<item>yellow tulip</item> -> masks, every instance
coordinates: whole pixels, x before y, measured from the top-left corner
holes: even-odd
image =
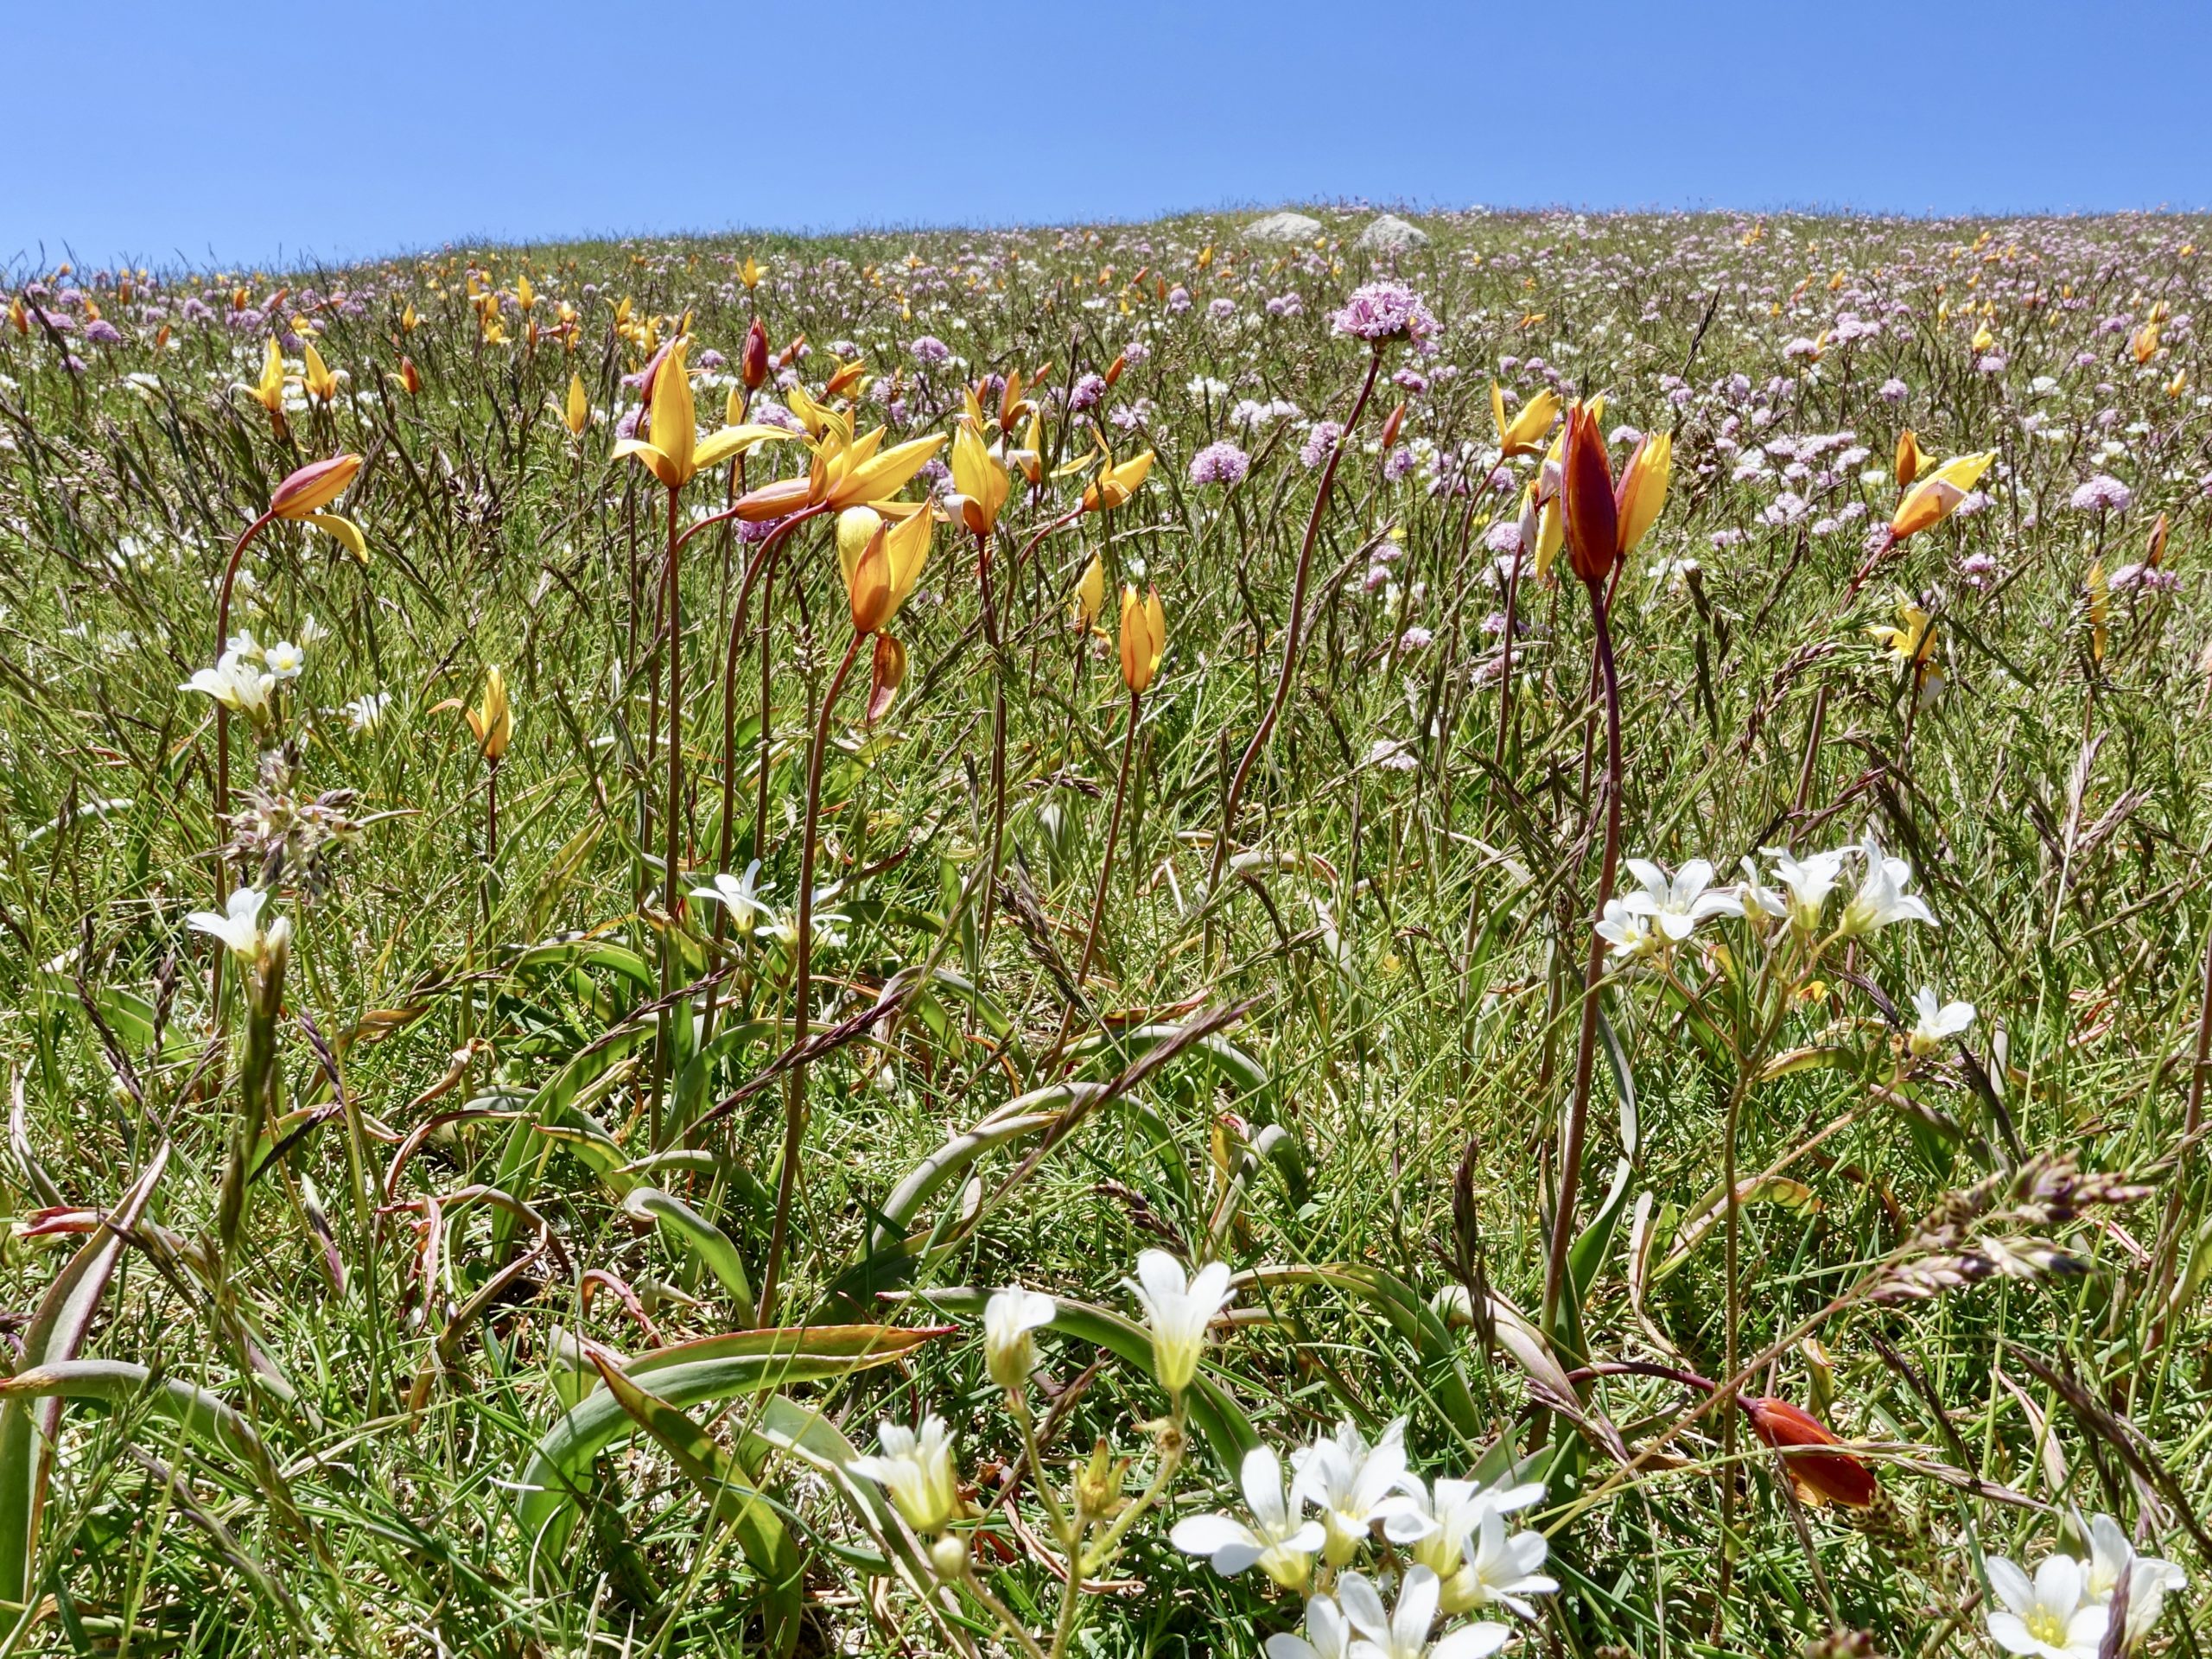
[[[963,524],[973,536],[988,536],[1010,493],[1010,477],[997,456],[983,443],[976,425],[963,424],[954,436],[950,465]]]
[[[1915,605],[1905,603],[1897,607],[1897,626],[1877,625],[1867,627],[1868,635],[1886,647],[1891,658],[1900,664],[1923,665],[1935,659],[1937,641],[1929,613]]]
[[[1117,508],[1126,504],[1143,483],[1154,463],[1154,453],[1148,450],[1133,460],[1116,465],[1107,457],[1102,457],[1102,467],[1098,477],[1085,489],[1081,500],[1082,510],[1087,512]]]
[[[1506,418],[1503,389],[1494,381],[1491,389],[1492,410],[1503,457],[1536,453],[1538,443],[1557,417],[1560,404],[1557,393],[1547,388],[1530,398],[1510,423]]]
[[[243,388],[273,416],[282,418],[286,378],[282,355],[276,339],[272,335],[268,340],[263,370],[257,384]]]
[[[1122,603],[1119,646],[1123,682],[1133,696],[1142,694],[1154,681],[1163,658],[1166,638],[1164,612],[1155,588],[1141,601],[1135,586],[1125,586]]]
[[[1103,608],[1104,594],[1104,573],[1101,558],[1095,553],[1086,566],[1078,582],[1077,590],[1077,620],[1079,630],[1087,633],[1093,628]]]
[[[2134,360],[2138,365],[2147,363],[2158,349],[2160,342],[2160,327],[2155,316],[2133,333],[2129,346]]]
[[[833,462],[823,497],[833,508],[887,501],[903,487],[946,442],[942,434],[909,441],[878,454],[874,453],[885,433],[880,427],[849,447],[842,467]]]
[[[757,288],[765,273],[753,258],[748,254],[738,273],[740,280],[748,290]]]
[[[579,372],[572,375],[563,416],[563,424],[573,436],[581,436],[588,422],[589,406],[586,389]]]
[[[1618,550],[1624,558],[1637,548],[1663,507],[1671,471],[1671,435],[1664,432],[1645,436],[1637,445],[1625,466],[1617,488]]]
[[[680,490],[691,478],[764,442],[781,440],[791,435],[778,428],[763,425],[725,426],[702,442],[697,438],[696,406],[684,361],[690,338],[682,336],[673,342],[654,373],[651,397],[651,440],[626,439],[614,446],[613,457],[635,456],[671,491]]]
[[[303,466],[287,476],[271,494],[270,516],[309,524],[340,541],[361,562],[367,562],[365,537],[351,519],[321,511],[339,496],[359,472],[363,461],[359,454],[345,454]]]
[[[916,584],[927,556],[933,520],[927,510],[912,513],[899,523],[887,526],[880,516],[867,509],[855,509],[841,515],[837,530],[841,562],[843,565],[855,632],[863,635],[879,633],[891,623]],[[855,554],[847,551],[871,518],[876,521]]]
[[[1994,451],[1953,458],[1906,493],[1895,512],[1890,528],[1892,539],[1899,542],[1945,519],[1973,488],[1994,460]]]
[[[311,396],[327,404],[334,400],[339,389],[337,376],[327,368],[311,341],[302,345],[303,383]]]
[[[480,753],[489,766],[497,767],[510,746],[514,722],[502,671],[497,665],[487,670],[481,708],[465,708],[463,714],[479,743]]]
[[[1910,488],[1918,476],[1924,464],[1924,459],[1913,431],[1908,428],[1900,435],[1895,451],[1895,471],[1899,489]]]

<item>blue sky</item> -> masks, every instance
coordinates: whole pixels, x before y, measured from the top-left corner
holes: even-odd
[[[2204,0],[1806,3],[1030,3],[604,6],[372,0],[345,8],[232,0],[212,9],[122,0],[92,10],[50,4],[10,8],[7,183],[0,190],[0,270],[73,250],[84,261],[225,265],[354,257],[477,238],[530,239],[592,232],[1061,221],[1351,196],[1432,206],[1843,207],[1910,213],[2203,207],[2212,197],[2212,110],[2193,82],[2212,61],[2212,4]]]

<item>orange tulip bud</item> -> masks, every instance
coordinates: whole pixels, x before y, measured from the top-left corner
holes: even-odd
[[[757,315],[752,321],[747,328],[741,357],[741,378],[747,391],[758,391],[769,376],[769,350],[766,329]]]
[[[1909,488],[1917,478],[1923,465],[1923,458],[1913,430],[1907,429],[1899,435],[1895,454],[1895,471],[1897,481],[1900,490]]]
[[[1386,419],[1381,431],[1380,441],[1382,448],[1387,452],[1395,447],[1407,413],[1407,404],[1402,401]]]
[[[398,370],[398,377],[404,388],[410,396],[418,395],[422,388],[423,379],[419,371],[409,357],[403,355]]]
[[[1799,1448],[1838,1447],[1843,1443],[1809,1414],[1780,1398],[1742,1396],[1738,1398],[1755,1433],[1768,1446],[1781,1451],[1793,1486],[1802,1501],[1815,1505],[1832,1501],[1853,1508],[1871,1508],[1880,1493],[1873,1471],[1860,1459],[1843,1451],[1803,1451]]]
[[[2166,514],[2161,512],[2152,528],[2147,543],[2145,563],[2148,568],[2156,569],[2162,565],[2169,535],[2169,521]]]
[[[1116,385],[1127,367],[1126,353],[1118,355],[1109,366],[1103,377],[1107,386],[1110,388]]]
[[[1580,578],[1594,588],[1605,584],[1618,560],[1618,515],[1605,441],[1594,413],[1579,405],[1570,410],[1562,467],[1560,497],[1564,517],[1564,534],[1571,566]]]
[[[1133,695],[1141,695],[1154,681],[1164,655],[1165,641],[1164,610],[1155,588],[1141,602],[1134,586],[1125,586],[1122,606],[1119,646],[1123,682]]]
[[[278,485],[271,498],[270,511],[277,517],[301,519],[328,505],[350,484],[363,465],[360,455],[346,454],[308,464],[293,472]]]
[[[905,675],[907,660],[906,650],[901,644],[887,632],[876,634],[872,654],[871,683],[865,718],[872,723],[888,711]]]

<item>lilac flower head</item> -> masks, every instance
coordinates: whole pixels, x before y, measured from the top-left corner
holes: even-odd
[[[1207,312],[1210,318],[1217,321],[1224,321],[1233,317],[1236,312],[1236,306],[1234,302],[1225,297],[1217,297],[1208,302]]]
[[[2133,493],[2126,485],[2107,474],[2099,474],[2075,489],[2070,498],[2070,505],[2078,512],[2107,511],[2124,512],[2133,501]]]
[[[1364,284],[1352,292],[1343,307],[1332,315],[1332,325],[1338,333],[1372,341],[1404,339],[1420,342],[1435,332],[1436,323],[1418,295],[1403,283],[1386,280]]]
[[[1095,407],[1104,397],[1107,386],[1103,376],[1094,372],[1084,374],[1075,384],[1069,393],[1068,406],[1071,410],[1079,412]]]
[[[111,322],[103,318],[95,320],[86,325],[84,332],[86,340],[96,344],[109,345],[122,343],[124,337],[120,331]]]
[[[934,336],[924,335],[910,342],[909,350],[917,361],[925,365],[940,363],[948,359],[952,354],[949,346]]]
[[[1196,485],[1216,484],[1229,486],[1241,482],[1249,471],[1249,456],[1236,445],[1226,441],[1218,441],[1205,447],[1194,456],[1189,472],[1191,481]]]
[[[1300,451],[1300,461],[1309,470],[1322,466],[1343,435],[1342,423],[1331,421],[1321,421],[1313,425]]]

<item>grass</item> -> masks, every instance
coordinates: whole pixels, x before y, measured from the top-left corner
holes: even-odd
[[[2208,929],[2200,877],[2209,833],[2200,558],[2212,447],[2199,334],[2203,222],[2165,217],[1983,223],[1726,217],[1434,216],[1395,257],[1356,251],[1338,211],[1312,247],[1247,246],[1227,219],[1068,231],[482,248],[346,271],[18,274],[22,326],[0,329],[0,1061],[16,1080],[3,1295],[25,1352],[0,1421],[0,1652],[677,1654],[1009,1650],[1253,1654],[1300,1599],[1254,1572],[1225,1580],[1168,1542],[1173,1521],[1240,1503],[1234,1458],[1398,1418],[1422,1476],[1523,1476],[1548,1494],[1521,1522],[1547,1534],[1559,1594],[1538,1597],[1522,1648],[1593,1656],[1988,1650],[1985,1560],[2049,1551],[2075,1510],[2117,1516],[2145,1551],[2211,1572],[2204,1503],[2211,1250],[2196,1119]],[[947,431],[985,372],[1049,371],[1039,483],[1018,470],[991,537],[993,613],[956,514],[891,628],[906,668],[887,713],[822,701],[851,637],[826,516],[799,525],[741,601],[761,542],[715,524],[683,550],[679,892],[759,859],[766,913],[665,900],[668,493],[612,450],[635,373],[687,321],[704,425],[740,386],[756,318],[810,395],[851,344],[888,442]],[[1671,431],[1673,480],[1656,527],[1625,563],[1609,613],[1620,667],[1623,854],[1672,868],[1787,845],[1801,856],[1872,832],[1939,924],[1903,922],[1818,949],[1786,926],[1718,918],[1661,961],[1611,965],[1580,1183],[1563,1224],[1554,1194],[1605,846],[1591,601],[1562,555],[1515,595],[1522,632],[1502,699],[1496,540],[1537,457],[1499,461],[1489,395],[1604,392],[1606,430]],[[302,464],[364,458],[335,511],[360,525],[359,562],[332,536],[279,518],[247,552],[232,627],[306,647],[265,728],[230,721],[231,792],[250,815],[219,880],[213,702],[179,686],[216,660],[216,593],[233,541]],[[852,1459],[936,1411],[957,1433],[973,1588],[931,1588],[937,1569]],[[1065,1599],[1035,1481],[1016,1478],[1033,1432],[1055,1491],[1103,1437],[1129,1494],[1173,1471],[1093,1575],[1115,1587]],[[1147,1247],[1239,1272],[1201,1376],[1171,1402],[1122,1281]],[[1848,1441],[1872,1506],[1800,1503],[1748,1418],[1623,1361],[1779,1396]],[[1434,314],[1435,351],[1391,342],[1329,488],[1312,423],[1348,419],[1370,354],[1329,315],[1362,282],[1395,275]],[[1995,452],[1970,504],[1874,563],[1868,534],[1890,521],[1909,427],[1932,461]],[[1015,1281],[1061,1299],[1015,1411],[986,1371],[981,1293]],[[186,923],[249,880],[289,921],[289,946],[217,976],[213,941]],[[681,497],[679,524],[804,470],[799,442],[764,442]],[[1133,701],[1115,628],[1122,583],[1157,586],[1167,623],[1159,678]],[[350,377],[331,397],[251,396],[272,330]],[[1159,461],[1126,504],[1073,516],[1094,446]],[[809,823],[818,817],[811,1030],[790,1048]],[[1905,1040],[1923,986],[1974,1005],[1961,1047]],[[495,769],[461,709],[500,670],[515,727]],[[1287,628],[1300,652],[1217,860],[1232,777],[1277,690]],[[2196,1653],[2201,1597],[2172,1596],[2146,1649]],[[1910,601],[1935,619],[1918,664],[1870,634]],[[1192,481],[1209,442],[1235,442],[1249,474]],[[1093,559],[1105,584],[1095,637],[1071,621]],[[1125,738],[1136,719],[1112,865],[1101,878]],[[249,1181],[235,1239],[219,1217],[225,1180]],[[1575,1245],[1548,1319],[1554,1232]]]

